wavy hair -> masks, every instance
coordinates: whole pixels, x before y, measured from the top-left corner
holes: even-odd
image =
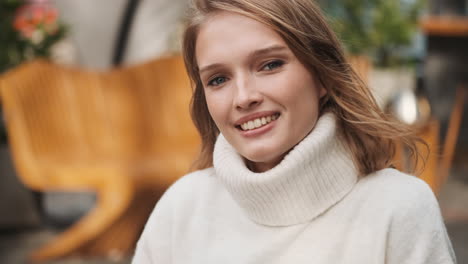
[[[213,155],[214,145],[219,131],[209,113],[205,98],[203,85],[201,81],[195,52],[197,37],[200,27],[210,16],[223,11],[236,13],[253,19],[269,27],[282,37],[286,43],[303,65],[316,76],[327,91],[320,104],[320,112],[332,112],[337,116],[340,133],[344,139],[353,155],[354,162],[359,171],[361,177],[381,169],[391,166],[397,144],[403,144],[408,150],[409,155],[415,162],[414,169],[421,158],[416,145],[418,141],[422,141],[415,136],[409,127],[393,119],[379,108],[370,90],[347,61],[342,46],[335,34],[327,23],[318,6],[311,0],[193,0],[188,24],[183,37],[183,56],[187,71],[193,83],[193,94],[191,104],[191,116],[200,134],[202,141],[201,151],[198,158],[193,165],[196,170],[213,166]]]

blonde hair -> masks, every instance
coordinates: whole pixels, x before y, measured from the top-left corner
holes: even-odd
[[[202,146],[200,154],[194,165],[196,169],[212,167],[214,145],[219,131],[211,117],[206,103],[203,86],[199,74],[195,51],[198,31],[207,18],[221,11],[233,12],[256,20],[268,26],[281,36],[298,59],[316,76],[327,91],[327,95],[321,100],[321,113],[328,111],[337,115],[339,130],[353,155],[354,161],[362,177],[378,170],[391,166],[392,159],[395,153],[396,143],[401,142],[409,151],[409,155],[417,162],[420,158],[416,146],[418,140],[407,126],[393,120],[381,111],[369,89],[346,60],[342,47],[336,36],[327,23],[319,8],[310,0],[194,0],[192,4],[192,12],[189,23],[184,33],[183,44],[183,54],[186,68],[194,86],[191,108],[191,116],[201,136]]]

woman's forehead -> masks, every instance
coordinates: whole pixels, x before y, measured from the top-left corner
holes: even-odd
[[[228,59],[234,57],[246,57],[256,50],[263,49],[274,46],[283,46],[287,48],[286,44],[279,34],[269,27],[264,24],[253,19],[242,15],[230,12],[220,12],[208,19],[201,25],[196,42],[196,58],[201,69],[204,65],[213,63],[219,60]]]

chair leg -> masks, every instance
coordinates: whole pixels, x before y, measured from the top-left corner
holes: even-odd
[[[100,234],[112,224],[128,207],[133,195],[133,186],[126,180],[118,180],[119,177],[109,177],[110,181],[101,184],[97,187],[98,199],[96,207],[91,210],[88,214],[71,227],[59,235],[50,242],[41,248],[33,252],[29,258],[33,261],[44,261],[54,259],[68,255],[87,242],[93,239]]]
[[[468,89],[468,86],[465,87],[462,83],[457,89],[456,93],[455,104],[452,110],[446,136],[445,139],[441,162],[438,170],[439,178],[438,186],[442,186],[448,178],[453,159],[454,154],[460,128],[462,121],[464,107],[466,94],[466,89]]]
[[[118,259],[122,257],[132,255],[134,248],[146,222],[157,201],[163,193],[165,189],[157,190],[142,190],[138,189],[131,204],[118,220],[103,233],[78,250],[78,254],[85,256],[105,256],[114,259]]]

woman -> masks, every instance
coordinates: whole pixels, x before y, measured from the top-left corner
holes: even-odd
[[[427,184],[415,177],[404,174],[390,167],[396,140],[403,141],[410,149],[415,150],[415,143],[407,129],[391,121],[380,111],[368,89],[346,62],[340,45],[316,6],[309,0],[200,0],[194,2],[192,19],[184,35],[184,58],[188,72],[195,85],[192,104],[192,117],[202,137],[202,152],[196,164],[199,170],[183,177],[168,190],[158,203],[148,222],[137,246],[134,263],[424,263],[456,263],[436,199]]]

